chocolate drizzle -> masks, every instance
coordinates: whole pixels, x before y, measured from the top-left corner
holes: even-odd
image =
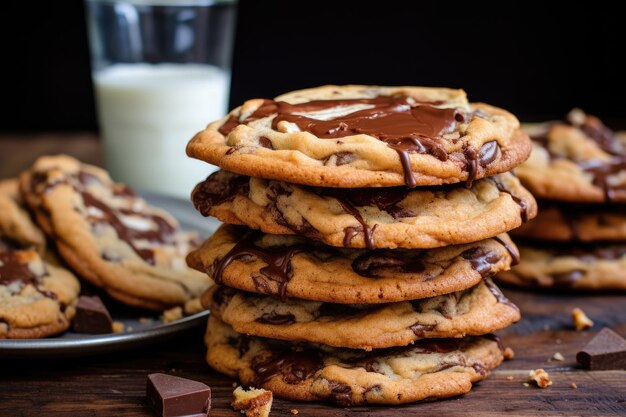
[[[485,251],[483,248],[477,247],[465,251],[459,256],[469,261],[473,269],[481,275],[481,277],[485,278],[492,275],[491,270],[493,265],[500,260],[499,254],[489,251]]]
[[[290,313],[284,314],[280,314],[275,311],[268,313],[264,313],[262,316],[255,319],[255,322],[272,325],[281,325],[292,324],[296,322],[294,315]]]
[[[502,239],[498,236],[494,236],[493,239],[503,246],[507,251],[509,254],[511,258],[511,262],[510,266],[514,266],[520,263],[520,255],[518,251],[511,245]]]
[[[310,132],[319,138],[328,139],[335,139],[353,135],[364,134],[374,137],[384,142],[398,153],[403,168],[406,185],[412,188],[417,185],[411,165],[409,153],[430,154],[442,161],[447,161],[448,155],[442,143],[442,136],[455,131],[459,122],[464,122],[472,116],[459,109],[434,107],[442,102],[417,102],[412,98],[402,95],[395,95],[361,99],[318,100],[297,104],[290,104],[282,101],[264,100],[262,105],[243,121],[232,115],[218,130],[226,136],[240,124],[247,124],[253,121],[276,114],[272,122],[272,128],[276,130],[280,122],[294,123],[302,131]],[[328,120],[315,119],[301,114],[356,105],[368,106],[344,115]]]
[[[491,279],[485,279],[485,284],[489,290],[496,299],[498,303],[506,305],[518,311],[519,311],[519,308],[506,297],[499,288],[495,285]]]
[[[219,171],[212,174],[204,181],[198,184],[194,189],[192,193],[192,200],[195,207],[202,215],[208,216],[211,209],[216,206],[233,200],[238,195],[246,196],[249,192],[250,177],[236,175],[225,171]]]
[[[423,261],[423,257],[426,251],[420,250],[402,251],[398,249],[394,250],[378,250],[365,252],[353,260],[352,265],[352,269],[358,274],[370,278],[375,278],[383,276],[392,272],[401,273],[419,273],[424,271],[426,267]]]
[[[253,358],[251,362],[251,367],[255,374],[255,385],[261,386],[272,378],[278,376],[282,377],[283,381],[289,384],[298,384],[310,378],[318,371],[322,368],[324,364],[317,351],[311,350],[298,351],[284,350],[275,350],[267,358],[260,355]]]
[[[498,177],[495,176],[490,178],[494,183],[500,192],[506,193],[510,195],[514,202],[520,206],[520,215],[521,219],[524,223],[528,221],[528,206],[526,202],[520,198],[514,195],[512,192]]]
[[[231,250],[219,260],[214,263],[212,276],[216,283],[221,284],[223,281],[223,274],[228,265],[235,260],[246,257],[251,257],[262,260],[268,265],[261,268],[260,272],[263,276],[272,281],[278,283],[278,294],[282,298],[286,297],[287,284],[290,280],[291,266],[291,258],[297,253],[309,250],[310,247],[303,245],[296,245],[284,247],[268,248],[261,248],[255,244],[255,240],[258,238],[259,234],[254,232],[250,232],[237,242]],[[264,285],[266,290],[270,289],[269,285]],[[258,284],[256,279],[254,285],[262,285],[264,284]]]

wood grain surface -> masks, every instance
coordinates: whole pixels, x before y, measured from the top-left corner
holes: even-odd
[[[605,325],[626,336],[626,294],[593,294],[587,295],[542,293],[503,288],[504,293],[522,308],[523,320],[500,333],[507,345],[515,349],[516,357],[505,363],[486,380],[475,385],[471,393],[452,399],[394,407],[373,406],[345,408],[316,403],[296,403],[276,399],[271,416],[291,416],[290,410],[298,409],[298,417],[437,416],[626,416],[626,371],[587,371],[577,368],[574,355]],[[164,372],[205,382],[213,389],[212,417],[239,416],[230,407],[233,380],[211,371],[205,363],[201,328],[172,341],[131,351],[82,358],[37,360],[0,359],[0,417],[27,417],[148,416],[152,415],[145,405],[146,375],[153,372]],[[67,152],[89,162],[101,163],[96,136],[87,134],[65,137],[61,135],[43,135],[18,137],[0,136],[0,177],[9,177],[25,167],[39,154]],[[591,330],[582,332],[574,331],[569,313],[575,307],[581,307],[596,324]],[[530,369],[545,368],[549,373],[554,385],[546,389],[525,385]],[[565,361],[556,361],[551,358],[556,351],[564,355]],[[579,388],[573,390],[572,382]]]

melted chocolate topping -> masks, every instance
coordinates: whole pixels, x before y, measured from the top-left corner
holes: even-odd
[[[192,193],[192,200],[195,207],[203,216],[208,216],[211,208],[218,205],[231,201],[238,195],[247,196],[249,193],[249,185],[250,179],[249,177],[230,174],[223,171],[219,171],[212,174],[204,181],[198,184],[194,189]]]
[[[270,356],[264,358],[261,356],[254,357],[251,362],[251,366],[256,375],[255,384],[259,387],[275,376],[281,376],[284,382],[291,384],[298,384],[312,377],[318,371],[322,368],[324,364],[317,351],[307,350],[298,352],[289,350],[279,351],[272,351]]]
[[[27,263],[20,259],[19,252],[11,250],[6,251],[0,251],[0,285],[8,285],[14,282],[19,282],[25,285],[31,284],[36,287],[39,285],[38,277],[32,272]]]
[[[511,258],[511,266],[514,266],[520,263],[520,255],[518,251],[512,246],[506,242],[498,236],[495,236],[491,239],[493,239],[499,243],[506,249],[509,254]]]
[[[220,285],[223,281],[223,275],[224,271],[229,264],[235,260],[246,257],[251,257],[259,259],[268,264],[260,269],[261,274],[269,280],[277,282],[279,287],[278,293],[282,299],[286,296],[287,285],[290,280],[291,266],[291,258],[297,253],[309,250],[310,247],[303,245],[298,245],[276,248],[261,248],[254,243],[259,234],[251,232],[246,235],[240,240],[236,244],[225,256],[214,264],[213,280]],[[265,285],[265,289],[269,289],[269,285]]]
[[[285,121],[297,125],[301,131],[311,132],[319,138],[334,139],[361,134],[372,136],[384,142],[398,153],[403,168],[406,185],[412,188],[416,186],[416,182],[408,153],[430,154],[442,161],[447,160],[448,155],[442,143],[442,136],[455,131],[458,123],[466,121],[473,116],[458,109],[433,107],[441,103],[418,103],[406,96],[394,95],[363,99],[319,100],[298,104],[290,104],[282,101],[264,100],[263,104],[244,121],[232,115],[219,129],[220,134],[227,135],[240,124],[247,124],[255,120],[276,114],[271,127],[276,130],[278,123]],[[328,120],[322,120],[301,115],[303,113],[314,112],[339,107],[362,104],[370,107]]]
[[[486,251],[482,248],[477,247],[477,248],[468,249],[460,255],[462,257],[470,262],[473,269],[479,273],[484,279],[492,274],[491,269],[494,264],[500,260],[498,254],[488,251]]]
[[[520,215],[521,219],[524,223],[528,221],[528,206],[526,202],[520,198],[514,195],[510,189],[497,177],[490,177],[495,184],[499,191],[506,193],[510,195],[514,202],[520,206]]]
[[[31,189],[39,193],[44,193],[61,184],[70,184],[81,196],[85,207],[92,207],[98,209],[102,214],[98,218],[87,214],[87,219],[93,224],[101,223],[110,225],[116,232],[119,238],[127,243],[137,255],[150,265],[155,265],[154,251],[150,249],[141,249],[135,245],[134,240],[140,239],[155,243],[168,243],[177,230],[166,220],[160,216],[128,209],[116,209],[104,203],[87,191],[87,186],[102,183],[101,179],[94,175],[84,171],[81,171],[74,175],[68,175],[63,179],[49,181],[47,172],[38,172],[33,175],[31,183]],[[121,219],[121,215],[130,215],[150,220],[154,227],[148,230],[139,230],[126,226]],[[129,197],[135,197],[134,191],[122,184],[112,184],[112,191],[114,195]]]
[[[284,314],[280,314],[273,311],[269,313],[265,313],[260,317],[256,319],[255,318],[255,322],[266,324],[275,325],[281,325],[292,324],[296,322],[294,315],[290,313]]]
[[[497,286],[489,279],[485,279],[485,284],[489,290],[494,296],[497,299],[498,303],[503,304],[509,306],[518,311],[519,311],[519,308],[507,298]]]
[[[352,269],[358,274],[370,278],[376,278],[384,275],[388,271],[396,271],[399,273],[419,273],[425,271],[425,266],[423,262],[423,256],[426,252],[422,250],[401,251],[397,250],[378,250],[365,252],[353,260],[352,265]]]

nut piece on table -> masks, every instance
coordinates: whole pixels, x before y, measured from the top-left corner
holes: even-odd
[[[236,410],[238,410],[247,417],[268,417],[271,409],[273,398],[272,392],[267,390],[252,388],[246,391],[240,386],[233,391],[233,398],[232,407]]]
[[[552,385],[552,381],[550,379],[549,374],[545,370],[540,368],[536,370],[531,370],[529,374],[530,378],[530,381],[535,382],[538,387],[542,388],[546,388]]]
[[[594,324],[592,320],[586,315],[582,309],[578,308],[574,308],[571,313],[573,322],[575,327],[577,331],[585,330],[591,328]]]

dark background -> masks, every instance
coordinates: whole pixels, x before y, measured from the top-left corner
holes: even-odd
[[[583,8],[572,3],[565,7],[548,7],[548,3],[502,2],[491,4],[387,0],[374,2],[356,1],[274,1],[244,0],[240,3],[233,68],[232,106],[252,97],[271,97],[288,90],[330,83],[355,83],[463,87],[473,101],[485,101],[508,109],[525,121],[560,117],[575,105],[604,118],[615,127],[626,128],[626,71],[622,64],[626,40],[622,16],[617,7],[601,2],[589,2]],[[93,102],[83,5],[79,0],[63,2],[16,2],[4,7],[0,32],[3,114],[0,120],[0,131],[96,130],[97,126]]]

